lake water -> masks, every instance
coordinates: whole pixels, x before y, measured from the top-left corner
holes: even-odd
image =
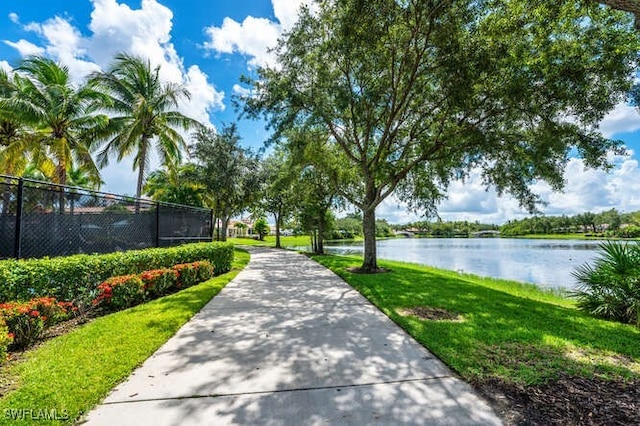
[[[600,241],[484,238],[433,239],[429,238],[408,238],[406,239],[392,239],[378,241],[378,258],[417,263],[460,272],[532,283],[548,288],[572,288],[577,284],[571,273],[579,266],[595,259]],[[363,254],[363,244],[341,244],[327,243],[324,248],[328,253],[339,254]]]

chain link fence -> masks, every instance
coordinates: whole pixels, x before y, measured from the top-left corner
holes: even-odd
[[[0,258],[25,258],[68,255],[80,253],[101,253],[153,247],[164,247],[191,242],[212,241],[212,210],[164,203],[104,193],[21,178],[0,175]]]

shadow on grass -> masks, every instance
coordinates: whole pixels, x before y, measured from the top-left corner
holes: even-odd
[[[429,271],[424,268],[396,263],[381,263],[392,268],[393,272],[383,276],[352,274],[346,269],[353,265],[355,259],[335,257],[319,257],[318,261],[334,270],[419,341],[467,379],[494,376],[521,383],[535,383],[554,378],[561,372],[584,376],[596,374],[611,378],[623,378],[640,377],[640,330],[631,326],[593,318],[575,309],[536,299],[535,292],[529,297],[517,296],[481,285],[481,280],[465,277],[457,278]],[[426,306],[446,309],[464,316],[463,322],[422,320],[412,316],[401,316],[402,308]],[[550,296],[539,294],[542,299]]]

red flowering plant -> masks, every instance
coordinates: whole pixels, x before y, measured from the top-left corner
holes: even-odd
[[[158,269],[146,271],[140,274],[140,278],[144,284],[145,293],[149,299],[157,298],[167,293],[176,285],[178,278],[178,272],[172,269],[162,268],[163,269]]]
[[[130,307],[140,303],[144,297],[144,283],[138,275],[124,275],[109,278],[97,286],[98,295],[93,301],[93,306],[100,305],[115,311]]]
[[[205,281],[213,276],[213,265],[208,261],[200,261],[196,262],[175,265],[173,268],[178,274],[178,287],[185,288],[199,283]]]
[[[40,313],[45,327],[49,327],[68,319],[74,310],[73,304],[69,302],[58,302],[54,297],[41,297],[30,300],[29,304],[32,310]]]
[[[59,302],[53,297],[38,297],[25,302],[16,302],[0,305],[0,316],[4,317],[14,339],[13,346],[17,348],[22,348],[30,345],[39,338],[43,330],[68,319],[76,309],[71,302]],[[2,308],[6,306],[8,310]],[[8,316],[4,316],[6,311]]]
[[[177,287],[180,288],[184,288],[189,287],[198,283],[198,271],[193,263],[184,263],[173,266],[173,269],[177,272],[178,276]]]
[[[33,344],[40,336],[45,326],[45,322],[46,318],[28,302],[7,302],[0,305],[0,314],[7,326],[13,340],[11,347],[15,349],[23,349]]]
[[[33,344],[40,336],[44,329],[62,321],[68,318],[70,310],[68,308],[70,304],[63,302],[57,302],[55,298],[51,297],[39,297],[26,302],[9,302],[0,304],[0,317],[4,323],[8,327],[8,331],[12,340],[11,347],[17,349],[25,348]],[[4,334],[0,328],[0,335]]]

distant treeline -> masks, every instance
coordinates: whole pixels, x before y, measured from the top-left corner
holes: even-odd
[[[571,216],[536,216],[519,220],[510,221],[500,227],[500,231],[503,236],[512,236],[544,234],[560,234],[581,233],[598,236],[607,237],[636,238],[640,237],[640,211],[631,213],[619,213],[615,208],[601,213],[587,212]]]
[[[463,237],[471,237],[475,233],[485,231],[499,231],[501,236],[583,234],[588,236],[630,238],[640,238],[640,211],[629,213],[619,213],[615,208],[604,212],[598,213],[588,212],[571,216],[548,216],[540,215],[518,220],[512,220],[502,225],[463,221],[418,221],[405,224],[389,224],[386,220],[382,219],[376,222],[377,237],[391,237],[397,232],[409,232],[418,237],[438,237],[442,238]],[[362,217],[358,214],[351,214],[343,218],[335,219],[332,223],[330,238],[335,239],[349,239],[362,237]]]
[[[500,226],[492,224],[485,224],[477,222],[461,221],[437,221],[433,222],[427,221],[418,221],[403,225],[392,225],[396,231],[403,231],[410,232],[416,236],[421,237],[449,238],[456,237],[470,237],[474,232],[489,231],[498,231]]]

